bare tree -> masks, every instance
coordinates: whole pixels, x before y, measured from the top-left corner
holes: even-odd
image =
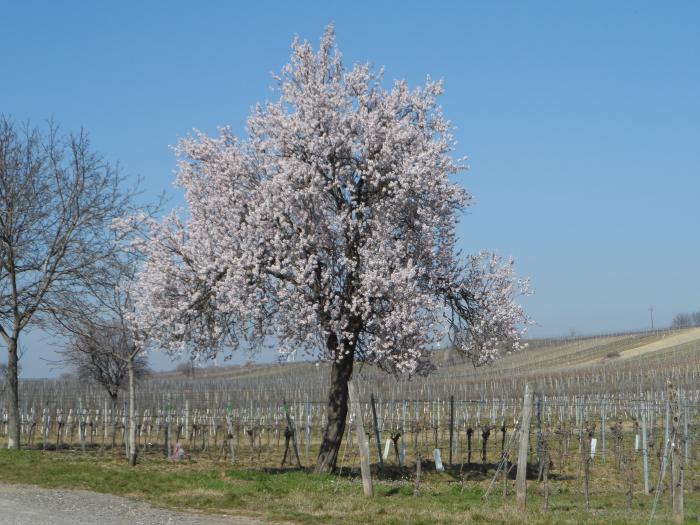
[[[73,336],[65,350],[61,351],[63,362],[71,367],[79,378],[83,380],[93,381],[105,388],[111,400],[114,409],[120,389],[128,382],[129,360],[133,350],[133,345],[130,332],[119,323],[115,323],[111,326],[104,326],[99,322],[91,323],[87,321],[83,323],[85,333],[80,333]],[[137,353],[133,360],[134,378],[138,380],[147,377],[150,372],[147,356],[141,353]]]
[[[91,291],[93,303],[98,305],[99,311],[85,316],[72,315],[63,320],[62,325],[64,333],[69,334],[70,343],[63,352],[64,362],[72,366],[80,377],[86,377],[99,383],[106,389],[112,400],[113,410],[118,393],[124,382],[128,380],[129,412],[128,456],[131,467],[135,465],[137,459],[135,393],[135,381],[145,377],[150,373],[144,344],[145,338],[134,326],[132,315],[131,283],[130,278],[134,274],[125,275],[117,272],[114,276],[122,279],[111,286],[95,287]],[[113,302],[108,302],[102,292],[113,290]]]
[[[45,131],[18,124],[0,114],[0,334],[8,349],[9,422],[8,448],[20,448],[18,381],[18,345],[21,333],[30,325],[45,326],[47,322],[60,319],[66,314],[67,298],[80,294],[100,281],[104,273],[105,262],[117,248],[114,242],[116,233],[110,227],[115,219],[129,213],[132,193],[122,190],[123,176],[99,155],[93,152],[86,133],[82,130],[76,135],[61,135],[57,125],[51,122]]]
[[[88,377],[105,387],[114,402],[123,383],[128,380],[129,403],[128,456],[130,465],[135,466],[137,457],[135,397],[135,381],[149,375],[148,362],[145,350],[146,335],[136,326],[133,293],[136,272],[144,256],[133,241],[135,233],[142,231],[146,224],[160,209],[161,202],[152,206],[140,206],[129,218],[119,217],[114,225],[117,230],[130,232],[121,234],[112,251],[104,258],[99,279],[90,281],[80,294],[68,294],[63,298],[61,316],[56,318],[55,323],[68,340],[68,344],[62,352],[64,362],[74,368],[80,377]]]
[[[114,401],[122,384],[128,380],[129,402],[129,423],[128,454],[130,465],[136,465],[137,453],[136,446],[135,381],[149,374],[145,345],[146,337],[136,326],[134,319],[133,294],[134,276],[140,260],[140,253],[127,243],[120,243],[105,262],[102,278],[80,294],[75,294],[66,299],[59,325],[61,331],[70,341],[62,352],[64,362],[74,368],[80,377],[88,377],[104,386]],[[143,217],[150,216],[144,212]]]
[[[693,326],[693,318],[690,314],[682,313],[675,316],[672,321],[672,328],[677,329],[688,328]]]

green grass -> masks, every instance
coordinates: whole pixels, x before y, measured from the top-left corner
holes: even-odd
[[[526,515],[516,511],[512,495],[503,499],[500,485],[487,502],[481,501],[486,482],[461,482],[445,474],[426,472],[419,496],[413,496],[413,479],[375,482],[375,497],[369,500],[362,496],[362,487],[359,479],[293,471],[267,472],[252,470],[234,470],[208,462],[169,463],[161,459],[147,457],[135,468],[129,468],[124,459],[72,452],[13,451],[0,450],[0,482],[31,484],[51,488],[74,488],[114,494],[147,501],[157,506],[222,514],[240,514],[276,521],[307,523],[449,524],[466,523],[647,523],[652,498],[636,494],[632,511],[627,510],[624,496],[618,493],[594,493],[590,512],[585,511],[580,491],[576,489],[557,489],[550,499],[550,512],[543,513],[539,485],[532,482]],[[697,501],[690,492],[686,498],[688,521],[696,521],[700,509]],[[665,496],[657,512],[659,523],[670,514]]]

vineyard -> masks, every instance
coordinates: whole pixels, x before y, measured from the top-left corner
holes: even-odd
[[[544,9],[500,4],[359,2],[264,2],[133,6],[117,1],[109,10],[69,8],[56,1],[34,10],[18,2],[3,11],[6,62],[0,111],[0,416],[0,524],[277,523],[410,525],[700,523],[700,330],[697,216],[687,212],[697,205],[697,88],[698,5],[619,7],[562,2]]]
[[[579,492],[587,508],[612,495],[623,497],[629,509],[669,516],[672,449],[681,456],[689,505],[700,488],[698,457],[700,414],[700,328],[552,340],[531,340],[525,350],[505,357],[490,367],[476,369],[444,350],[437,353],[438,368],[430,377],[393,378],[368,365],[358,366],[354,377],[375,475],[385,479],[403,479],[419,488],[421,470],[447,483],[477,483],[489,498],[503,497],[514,491],[515,467],[526,383],[532,394],[530,406],[528,478],[537,482],[537,490],[555,505],[557,494]],[[313,466],[324,425],[328,370],[326,365],[291,363],[197,369],[193,378],[173,372],[157,374],[137,387],[137,443],[142,456],[157,455],[184,461],[195,458],[247,467],[275,469]],[[112,401],[97,386],[69,380],[27,380],[21,385],[23,439],[29,449],[70,449],[123,455],[128,434],[127,404],[122,398]],[[351,414],[338,462],[340,475],[358,476],[360,462],[355,416]],[[6,433],[6,414],[1,431]]]

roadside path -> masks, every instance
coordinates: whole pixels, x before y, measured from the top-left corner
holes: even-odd
[[[250,518],[231,516],[221,517],[171,511],[157,508],[147,503],[111,495],[79,490],[61,489],[47,489],[30,486],[0,483],[0,524],[16,525],[144,525],[261,525],[265,522]]]
[[[649,353],[677,346],[696,340],[700,339],[700,328],[693,328],[663,338],[658,341],[620,352],[620,359],[632,358]]]

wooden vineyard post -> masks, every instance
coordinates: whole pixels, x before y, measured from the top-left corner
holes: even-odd
[[[352,411],[355,415],[356,431],[360,454],[361,473],[362,477],[364,495],[367,497],[373,497],[373,486],[371,477],[369,444],[364,429],[361,408],[355,386],[353,381],[348,381],[348,388]]]
[[[380,475],[383,475],[384,468],[383,461],[381,446],[381,439],[378,426],[378,420],[377,418],[375,400],[372,393],[370,397],[375,438],[377,446],[379,463],[380,471]]]
[[[82,453],[84,454],[86,450],[85,435],[85,415],[82,404],[82,399],[80,399],[79,402],[78,426],[79,432],[79,436]]]
[[[128,423],[129,423],[127,415],[128,413],[128,408],[127,401],[124,401],[123,404],[122,425],[123,429],[122,436],[122,440],[124,447],[125,457],[129,458],[128,457]]]
[[[543,466],[541,449],[542,443],[542,415],[541,404],[542,402],[541,395],[538,394],[536,404],[537,434],[537,445],[536,449],[537,453],[538,475],[537,477],[539,482],[542,471]]]
[[[166,436],[165,443],[167,459],[172,461],[172,422],[172,416],[171,414],[172,410],[172,406],[170,401],[168,401],[166,421]]]
[[[190,424],[189,426],[190,418],[190,410],[189,401],[187,398],[185,401],[185,406],[184,429],[184,440],[182,441],[186,441],[190,435]]]
[[[674,523],[683,523],[684,519],[684,464],[681,454],[684,438],[680,423],[681,414],[678,399],[678,393],[669,380],[667,385],[668,391],[668,405],[672,418],[671,464],[672,480],[671,486],[672,490],[672,515]]]
[[[449,432],[449,466],[452,467],[453,463],[453,447],[454,425],[454,395],[450,395],[450,409]]]
[[[606,410],[606,406],[607,398],[603,398],[602,415],[601,440],[601,452],[602,462],[605,463],[606,459],[606,414],[607,416]]]
[[[305,421],[305,450],[304,452],[305,458],[308,458],[310,451],[310,446],[312,438],[312,427],[311,404],[308,398],[306,402]]]
[[[592,448],[592,438],[595,431],[586,423],[585,428],[585,432],[582,436],[582,460],[584,468],[584,489],[585,507],[588,512],[590,509],[590,464],[592,460],[593,451]],[[623,454],[621,446],[621,452],[619,453]],[[620,438],[622,435],[620,432]]]
[[[231,403],[229,403],[229,417],[231,420],[230,427],[230,432],[231,436],[229,439],[229,446],[231,449],[231,463],[236,463],[236,423],[233,417],[233,411],[231,408]]]
[[[520,511],[524,511],[526,508],[527,490],[526,485],[529,436],[529,431],[532,407],[532,392],[529,385],[526,382],[520,428],[520,438],[516,480],[517,503]]]
[[[666,452],[669,446],[670,442],[670,405],[668,397],[668,393],[671,387],[667,385],[668,386],[667,391],[667,396],[665,402],[665,410],[664,433],[664,456],[666,456]]]
[[[49,426],[49,420],[48,407],[43,408],[42,427],[43,450],[47,449],[48,440]]]
[[[683,433],[684,439],[684,464],[688,466],[689,460],[689,452],[690,438],[688,430],[689,409],[687,397],[683,396],[685,397],[683,405],[683,415],[684,429]]]
[[[420,486],[421,470],[422,458],[419,452],[416,459],[416,476],[414,484],[414,496],[418,496],[420,493]]]
[[[642,412],[641,416],[642,420],[642,443],[643,465],[644,487],[644,492],[646,496],[650,493],[649,478],[649,466],[647,428],[647,423],[646,419],[647,411],[647,406],[645,403],[642,408]]]
[[[649,443],[654,444],[654,438],[655,440],[654,431],[654,416],[656,404],[656,400],[653,398],[652,405],[652,411],[648,412],[649,418]],[[647,402],[647,411],[649,406]]]
[[[548,443],[549,433],[546,440],[545,438],[542,443],[543,467],[543,486],[544,497],[543,512],[548,512],[549,508],[549,497],[550,493],[549,486],[549,472],[550,464],[549,445]],[[507,480],[507,471],[505,477],[504,475],[504,480]],[[504,485],[504,489],[505,487],[508,485]]]
[[[108,437],[108,401],[106,397],[104,399],[103,426],[103,434],[102,447],[103,451],[104,451]]]

